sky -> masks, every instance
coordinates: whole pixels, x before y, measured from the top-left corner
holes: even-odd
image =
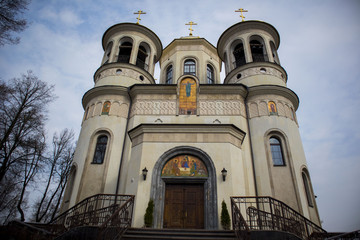
[[[58,98],[49,108],[49,119],[47,126],[49,136],[66,128],[73,129],[78,137],[84,110],[81,104],[81,98],[86,91],[93,87],[93,75],[100,65],[103,55],[101,40],[104,32],[112,25],[123,22],[137,22],[135,12],[142,10],[147,13],[141,16],[141,24],[149,28],[157,34],[165,48],[174,39],[189,35],[188,26],[184,24],[190,21],[196,22],[193,34],[204,38],[215,46],[221,34],[228,28],[241,20],[235,10],[243,8],[249,11],[245,14],[246,20],[259,20],[272,24],[280,33],[280,45],[278,51],[281,64],[288,73],[288,87],[297,93],[300,99],[297,115],[301,135],[323,228],[328,231],[351,231],[360,229],[360,129],[359,125],[360,113],[360,48],[358,42],[360,38],[360,1],[354,0],[283,0],[275,1],[245,0],[241,1],[229,0],[184,0],[180,1],[158,0],[109,0],[105,1],[93,0],[33,0],[24,16],[30,23],[28,28],[20,34],[21,42],[17,45],[6,45],[0,48],[0,79],[7,81],[30,70],[41,79],[55,86],[55,92]],[[159,79],[159,68],[157,64],[154,78]]]

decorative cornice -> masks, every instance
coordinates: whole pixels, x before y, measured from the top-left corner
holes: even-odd
[[[244,98],[246,97],[247,93],[247,88],[245,85],[241,84],[225,84],[227,85],[219,84],[200,84],[200,89],[199,89],[201,94],[239,94]]]
[[[133,97],[139,94],[176,94],[176,90],[177,88],[175,84],[158,84],[154,85],[150,84],[135,84],[130,87],[130,93],[131,97]]]
[[[226,76],[224,80],[224,84],[226,84],[237,74],[242,71],[252,68],[258,68],[265,67],[273,68],[277,70],[283,74],[285,79],[284,80],[285,84],[286,83],[288,78],[287,73],[283,67],[277,64],[270,62],[251,62],[243,65],[234,69],[228,74]],[[265,73],[264,73],[263,75],[269,75]]]
[[[200,94],[239,94],[245,98],[247,94],[247,87],[242,84],[229,84],[225,85],[221,84],[200,84],[199,88]],[[138,94],[176,94],[177,86],[176,84],[158,84],[154,85],[150,84],[135,84],[130,87],[130,94],[132,97]]]
[[[155,81],[153,77],[150,73],[143,69],[135,65],[128,63],[120,63],[115,62],[111,63],[108,63],[103,65],[97,69],[93,76],[94,82],[96,82],[99,74],[104,71],[110,69],[119,69],[124,68],[139,72],[141,74],[142,74],[154,84],[155,84]]]
[[[247,98],[258,95],[277,95],[282,96],[290,100],[292,103],[295,109],[294,108],[295,112],[298,108],[299,104],[299,99],[295,92],[294,92],[290,89],[285,87],[273,85],[261,85],[259,86],[249,87],[248,90],[249,92]]]
[[[87,91],[84,95],[82,99],[82,103],[84,110],[86,106],[93,98],[103,95],[122,95],[127,96],[127,88],[122,86],[106,85],[108,86],[103,86],[95,87]]]
[[[140,124],[134,128],[129,131],[128,134],[132,142],[138,144],[144,140],[144,134],[160,134],[164,137],[163,141],[167,141],[170,136],[175,137],[175,134],[186,134],[186,139],[191,139],[190,135],[198,136],[204,134],[204,135],[227,134],[231,136],[235,140],[239,142],[239,145],[235,143],[228,138],[225,139],[236,146],[240,147],[245,137],[246,133],[234,125],[232,124]],[[219,138],[199,137],[201,138],[200,142],[222,142]]]

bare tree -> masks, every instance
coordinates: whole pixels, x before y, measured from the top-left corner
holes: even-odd
[[[17,209],[20,215],[21,221],[25,221],[25,214],[23,210],[22,205],[24,200],[25,192],[29,184],[34,178],[34,177],[42,166],[41,165],[44,160],[43,156],[46,145],[45,140],[45,136],[43,135],[41,136],[36,136],[36,139],[32,139],[25,143],[23,143],[27,145],[23,147],[24,153],[21,160],[23,162],[21,165],[21,189],[19,197],[17,201]]]
[[[44,125],[47,117],[47,105],[54,100],[53,87],[40,80],[30,71],[19,78],[12,79],[7,82],[0,82],[0,201],[0,217],[4,223],[19,214],[22,220],[26,218],[23,210],[26,203],[27,189],[42,166],[43,157],[45,149],[45,130]]]
[[[47,181],[45,187],[43,191],[42,196],[36,204],[36,208],[35,219],[36,222],[44,222],[51,221],[55,216],[58,210],[61,201],[61,197],[65,188],[68,177],[72,164],[73,157],[74,151],[74,145],[73,141],[74,135],[73,131],[67,130],[69,129],[64,129],[59,136],[55,133],[53,137],[52,146],[52,153],[47,159],[46,164],[49,168],[45,173]]]
[[[26,144],[37,138],[37,136],[42,136],[44,131],[44,124],[46,120],[47,106],[55,98],[53,93],[54,87],[40,80],[30,71],[26,75],[22,75],[22,78],[16,78],[11,80],[10,83],[0,88],[4,92],[0,92],[0,95],[6,95],[6,98],[0,100],[0,184],[8,171],[16,171],[24,158],[26,159],[26,152],[23,148],[28,146]]]
[[[19,37],[13,37],[12,34],[14,32],[20,32],[24,30],[27,26],[27,21],[23,18],[19,18],[19,15],[23,13],[26,9],[31,0],[0,0],[0,46],[7,44],[15,44],[19,43],[20,39]]]

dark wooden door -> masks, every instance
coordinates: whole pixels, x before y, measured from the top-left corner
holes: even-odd
[[[204,228],[204,191],[203,184],[198,184],[194,185],[190,184],[167,184],[166,187],[165,199],[164,220],[164,228],[179,228],[200,229]]]

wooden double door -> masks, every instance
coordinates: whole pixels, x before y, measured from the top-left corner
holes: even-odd
[[[164,228],[179,228],[200,229],[204,228],[204,184],[166,184],[165,198],[164,219]]]

